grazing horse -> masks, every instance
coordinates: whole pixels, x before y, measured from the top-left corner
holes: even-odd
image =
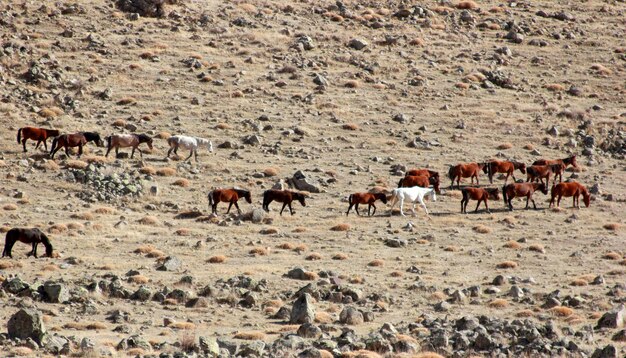
[[[52,257],[53,251],[53,247],[45,234],[37,228],[13,228],[6,233],[5,244],[2,257],[8,256],[8,257],[12,258],[11,250],[14,244],[18,241],[28,244],[32,244],[32,249],[27,256],[33,255],[37,259],[37,247],[40,242],[46,247],[46,256]]]
[[[263,197],[263,204],[262,206],[265,211],[269,212],[269,205],[272,201],[276,201],[284,203],[279,214],[282,215],[284,208],[288,205],[291,215],[295,214],[294,213],[291,204],[293,200],[298,200],[304,208],[306,206],[305,201],[305,195],[301,193],[285,190],[276,190],[272,189],[264,192]]]
[[[488,206],[488,199],[499,200],[499,188],[482,188],[466,187],[461,190],[462,192],[461,209],[461,213],[467,213],[466,209],[470,199],[478,201],[475,212],[477,212],[482,200],[484,201],[486,208],[487,213],[491,213]]]
[[[348,197],[349,207],[346,213],[347,217],[353,205],[358,216],[360,214],[358,210],[359,204],[368,204],[368,216],[373,216],[375,214],[376,208],[374,204],[376,200],[381,200],[385,204],[387,203],[387,199],[386,194],[382,193],[353,193]],[[373,206],[374,210],[370,215],[370,210]]]
[[[406,176],[427,176],[431,178],[435,177],[439,180],[439,174],[438,172],[426,169],[412,169],[408,171],[407,171],[405,175]]]
[[[391,205],[390,214],[395,206],[395,204],[399,202],[401,216],[405,216],[403,209],[403,205],[405,200],[413,204],[412,209],[413,215],[416,216],[415,207],[418,201],[424,209],[427,215],[429,214],[424,202],[424,197],[429,195],[432,201],[436,201],[436,193],[434,189],[430,188],[426,188],[415,186],[416,187],[404,188],[397,188],[392,191]]]
[[[149,136],[145,134],[118,134],[116,135],[112,135],[106,138],[107,142],[107,151],[104,157],[107,157],[111,149],[115,147],[115,153],[117,158],[119,148],[132,147],[131,158],[133,158],[135,150],[139,151],[139,153],[143,159],[143,152],[137,147],[142,143],[147,143],[147,144],[151,151],[153,148],[152,144],[154,140]]]
[[[63,147],[67,156],[69,157],[68,147],[79,147],[78,156],[79,158],[83,152],[83,146],[87,143],[92,141],[95,142],[98,147],[102,147],[104,144],[99,134],[95,132],[79,132],[72,134],[64,134],[57,137],[52,142],[50,154],[50,158],[53,159],[55,154]]]
[[[440,185],[438,177],[418,176],[406,176],[400,180],[397,187],[409,187],[418,186],[422,187],[427,188],[432,184],[437,194],[441,194],[440,191]]]
[[[565,168],[565,164],[550,164],[548,165],[532,165],[527,168],[527,182],[532,182],[536,181],[543,182],[542,178],[546,178],[546,186],[550,185],[549,184],[550,175],[554,173],[554,183],[556,183],[557,177],[562,178],[562,174]]]
[[[187,161],[190,159],[192,155],[196,155],[195,156],[196,163],[198,161],[197,156],[197,150],[199,146],[205,146],[209,152],[213,152],[213,146],[211,141],[207,139],[197,137],[193,137],[181,135],[176,135],[168,138],[167,141],[170,147],[167,154],[168,159],[172,151],[176,154],[179,147],[190,150],[190,155],[184,160]]]
[[[494,174],[499,173],[506,173],[505,184],[506,184],[510,175],[513,179],[515,183],[516,180],[514,174],[514,172],[517,168],[522,174],[526,174],[526,166],[524,163],[511,161],[503,161],[493,160],[486,163],[485,167],[483,168],[483,172],[488,175],[490,183],[493,184],[493,178]]]
[[[460,188],[460,182],[461,178],[471,177],[471,185],[475,177],[476,179],[476,185],[479,185],[478,177],[481,171],[485,167],[486,163],[463,163],[450,167],[448,175],[451,180],[450,188],[453,188],[454,180],[457,179],[457,188],[461,189]]]
[[[559,164],[563,164],[567,169],[567,166],[571,165],[575,168],[577,168],[576,155],[573,155],[567,158],[552,160],[544,159],[540,159],[533,162],[533,165],[542,165]]]
[[[58,130],[41,128],[31,127],[23,127],[18,130],[17,135],[17,144],[22,143],[23,147],[23,152],[27,152],[25,143],[29,139],[33,140],[37,140],[37,143],[35,149],[38,149],[39,145],[43,142],[45,151],[48,151],[46,142],[48,137],[56,137],[60,135],[60,131]]]
[[[548,191],[546,185],[542,183],[513,183],[503,186],[502,192],[505,205],[509,204],[508,205],[510,211],[514,210],[513,209],[512,204],[512,199],[516,197],[526,197],[526,210],[529,206],[529,200],[532,201],[535,211],[537,208],[534,200],[532,197],[533,193],[538,190],[547,195]]]
[[[551,193],[551,200],[549,206],[551,208],[553,204],[556,197],[557,199],[557,207],[560,207],[560,201],[563,196],[568,197],[573,197],[573,206],[580,210],[579,197],[582,193],[584,203],[587,208],[590,204],[590,194],[587,188],[583,185],[577,182],[566,182],[564,183],[560,183],[552,186]]]
[[[240,198],[245,198],[246,201],[251,204],[252,203],[251,196],[251,192],[247,190],[233,188],[231,189],[217,189],[213,190],[208,193],[208,200],[212,210],[212,213],[217,214],[217,206],[219,202],[228,202],[229,204],[226,214],[227,212],[227,215],[234,204],[237,210],[239,214],[242,214],[237,202]]]

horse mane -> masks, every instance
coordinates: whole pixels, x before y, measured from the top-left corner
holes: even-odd
[[[41,243],[45,246],[46,250],[46,254],[48,257],[52,257],[53,251],[53,247],[49,239],[44,233],[40,231],[40,237]]]
[[[234,188],[231,190],[234,190],[238,195],[242,196],[246,196],[250,195],[250,191],[249,190]]]
[[[99,133],[95,132],[80,132],[88,141],[92,141],[95,140],[100,139],[100,137]]]
[[[148,135],[142,133],[140,134],[135,134],[136,137],[141,141],[152,141],[152,138]]]

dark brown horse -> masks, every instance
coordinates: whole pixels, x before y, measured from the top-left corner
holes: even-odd
[[[382,193],[352,193],[348,199],[349,203],[349,207],[346,213],[347,217],[353,205],[358,216],[360,214],[358,210],[359,204],[368,204],[368,216],[373,216],[375,214],[376,208],[374,204],[376,200],[381,200],[385,204],[387,203],[387,199],[386,194]],[[370,215],[370,210],[373,206],[374,210]]]
[[[247,190],[233,188],[231,189],[216,189],[208,193],[208,200],[212,210],[212,213],[217,214],[217,206],[219,202],[228,202],[229,204],[226,214],[227,212],[227,215],[234,204],[240,215],[241,211],[237,203],[240,198],[244,198],[248,203],[252,203],[251,196],[251,192]]]
[[[57,137],[53,140],[50,153],[50,158],[53,159],[55,154],[63,147],[67,156],[69,157],[68,147],[79,147],[78,156],[79,158],[83,152],[83,147],[86,143],[94,141],[98,147],[102,147],[104,144],[99,134],[95,132],[79,132],[72,134],[64,134]]]
[[[488,175],[490,183],[493,184],[493,176],[497,173],[506,173],[505,184],[507,183],[509,176],[511,176],[515,182],[514,172],[517,168],[522,174],[526,174],[526,166],[524,163],[511,161],[503,161],[493,160],[486,163],[485,167],[483,168],[483,172]]]
[[[544,159],[540,159],[533,162],[533,165],[544,165],[557,164],[561,164],[565,165],[566,169],[569,165],[571,165],[575,168],[577,168],[576,155],[573,155],[567,158],[552,160]]]
[[[583,185],[577,182],[567,182],[565,183],[560,183],[553,186],[551,190],[551,199],[549,207],[552,207],[556,197],[557,199],[557,207],[560,207],[560,201],[563,196],[568,197],[573,197],[573,207],[580,209],[579,198],[581,194],[586,207],[589,207],[590,203],[590,194],[587,188]]]
[[[476,177],[476,185],[479,185],[478,177],[481,171],[485,167],[486,163],[463,163],[450,167],[448,175],[451,180],[450,188],[453,188],[454,180],[457,179],[457,188],[461,189],[460,188],[460,182],[461,178],[471,178],[471,184]]]
[[[526,197],[526,210],[529,206],[529,201],[532,201],[534,209],[537,209],[535,202],[532,196],[535,191],[540,191],[546,195],[547,195],[548,191],[546,185],[542,183],[512,183],[504,186],[502,191],[505,205],[508,205],[510,211],[514,210],[513,209],[512,204],[512,199],[516,197]]]
[[[554,173],[554,183],[556,183],[557,177],[562,178],[562,174],[565,168],[565,164],[551,164],[547,165],[532,165],[527,168],[527,182],[532,182],[536,181],[543,182],[543,178],[547,179],[545,183],[547,187],[549,184],[550,175]]]
[[[133,158],[135,150],[139,151],[139,153],[143,159],[143,152],[137,147],[142,143],[146,143],[151,151],[153,148],[153,139],[149,136],[145,134],[119,134],[117,135],[112,135],[106,138],[107,142],[107,151],[104,157],[107,157],[111,149],[115,147],[115,153],[117,158],[118,154],[119,148],[132,147],[131,158]]]
[[[461,213],[467,213],[466,208],[470,199],[478,201],[475,212],[478,212],[478,209],[482,201],[484,201],[486,208],[486,210],[489,214],[490,212],[488,205],[488,199],[496,200],[500,200],[499,193],[499,188],[484,188],[466,187],[461,190],[462,192],[461,209]]]
[[[23,152],[27,152],[25,143],[29,139],[38,141],[37,142],[35,149],[38,149],[39,145],[43,142],[45,151],[48,151],[46,142],[49,137],[55,137],[61,135],[59,130],[41,128],[31,127],[23,127],[18,130],[17,135],[17,144],[22,143],[23,147]]]
[[[417,176],[406,176],[400,180],[397,187],[409,187],[418,186],[427,188],[432,184],[437,194],[441,194],[440,189],[439,177]]]
[[[281,216],[285,207],[288,206],[292,216],[294,213],[291,204],[293,200],[298,200],[303,207],[306,206],[305,201],[305,195],[301,193],[285,190],[275,190],[271,189],[264,192],[263,197],[263,204],[262,206],[265,211],[269,212],[269,204],[273,201],[277,201],[283,203],[280,213]]]
[[[439,178],[439,174],[438,172],[426,169],[412,169],[408,171],[407,171],[405,175],[406,176],[427,176],[431,178],[435,176],[438,180]]]
[[[53,252],[53,248],[47,236],[43,232],[36,228],[13,228],[6,233],[5,244],[2,257],[8,256],[8,257],[12,258],[11,250],[14,244],[18,241],[28,244],[32,244],[32,249],[28,256],[32,255],[37,259],[37,247],[40,242],[46,247],[46,256],[52,257]]]

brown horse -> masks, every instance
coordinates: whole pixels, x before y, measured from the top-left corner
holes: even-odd
[[[527,168],[527,182],[532,182],[536,181],[543,182],[542,178],[546,178],[546,186],[549,185],[550,174],[554,174],[554,183],[556,183],[557,177],[562,178],[562,174],[565,168],[565,164],[551,164],[547,165],[532,165]]]
[[[460,188],[460,182],[461,178],[471,178],[471,184],[476,177],[476,185],[479,185],[478,177],[481,171],[485,167],[486,163],[463,163],[450,167],[448,175],[451,180],[450,188],[453,188],[454,180],[457,179],[457,188],[461,189]]]
[[[17,144],[22,143],[23,147],[23,152],[27,152],[26,146],[25,144],[28,139],[37,140],[37,143],[35,149],[38,149],[39,145],[43,142],[45,151],[48,152],[46,140],[50,137],[55,137],[61,135],[59,130],[41,128],[31,127],[23,127],[18,130],[17,135]]]
[[[563,164],[567,169],[567,166],[571,165],[575,168],[577,168],[576,155],[573,155],[567,158],[552,160],[544,159],[540,159],[533,162],[533,165],[542,165],[559,164]]]
[[[28,244],[32,244],[32,249],[27,256],[33,255],[37,259],[37,247],[40,242],[46,247],[46,256],[52,257],[53,252],[53,248],[47,236],[37,228],[13,228],[6,233],[5,244],[2,257],[8,256],[8,257],[12,258],[11,250],[14,244],[18,241]]]
[[[73,134],[64,134],[57,137],[53,140],[50,153],[50,158],[53,159],[55,154],[63,147],[67,156],[69,157],[68,147],[79,147],[78,156],[79,158],[83,152],[83,146],[87,143],[92,141],[95,142],[98,147],[102,147],[104,144],[99,134],[95,132],[78,132]]]
[[[117,135],[112,135],[106,138],[107,142],[107,151],[104,157],[107,157],[111,149],[115,147],[115,153],[117,158],[118,154],[119,148],[132,147],[131,158],[133,158],[135,150],[139,151],[139,153],[143,159],[143,152],[137,147],[142,143],[146,143],[151,151],[153,148],[153,139],[149,136],[145,134],[119,134]]]
[[[347,217],[353,205],[358,216],[360,214],[358,210],[359,204],[368,204],[368,216],[373,216],[375,214],[376,208],[374,204],[376,200],[381,200],[385,204],[387,203],[387,199],[386,194],[382,193],[352,193],[348,199],[349,203],[349,207],[346,213]],[[370,215],[370,210],[373,206],[374,210]]]
[[[547,195],[548,191],[546,185],[542,183],[514,183],[503,186],[502,191],[505,205],[509,204],[508,205],[510,211],[514,210],[513,209],[512,204],[512,199],[516,197],[526,197],[526,210],[529,206],[529,200],[532,201],[535,211],[537,208],[534,200],[532,197],[533,193],[538,190]]]
[[[573,207],[580,209],[579,196],[582,195],[586,207],[589,207],[590,203],[590,194],[585,186],[577,182],[566,182],[564,183],[560,183],[552,186],[551,193],[551,200],[549,206],[551,208],[553,204],[556,197],[557,199],[557,207],[560,207],[560,201],[563,196],[568,197],[573,197]]]
[[[431,178],[435,176],[438,180],[439,178],[439,174],[438,172],[426,169],[412,169],[408,171],[407,171],[405,175],[406,176],[427,176]]]
[[[441,194],[440,191],[440,185],[438,177],[418,176],[406,176],[400,180],[397,187],[409,187],[418,186],[427,188],[432,184],[437,194]]]
[[[461,213],[467,213],[466,208],[470,199],[474,200],[478,200],[475,212],[478,212],[478,209],[482,201],[484,201],[486,208],[487,213],[491,213],[488,206],[488,199],[499,200],[499,188],[484,188],[466,187],[461,190],[462,192],[461,209]]]
[[[263,197],[263,204],[262,206],[265,211],[269,212],[269,204],[273,201],[277,201],[283,203],[280,213],[281,216],[285,207],[288,206],[292,216],[294,213],[291,204],[293,200],[298,200],[303,207],[306,206],[305,202],[305,198],[304,194],[296,192],[285,190],[275,190],[271,189],[264,192]]]
[[[251,204],[252,203],[251,196],[251,192],[247,190],[233,188],[231,189],[216,189],[208,193],[208,200],[212,210],[212,213],[217,214],[217,206],[219,202],[228,202],[229,204],[226,214],[228,214],[234,204],[240,215],[241,211],[237,203],[240,198],[245,198],[246,201]]]
[[[505,184],[507,183],[509,176],[511,176],[515,182],[514,172],[517,168],[522,174],[526,174],[526,166],[524,163],[511,161],[503,161],[493,160],[486,163],[485,167],[483,168],[483,172],[488,175],[490,183],[493,184],[493,176],[497,173],[506,173]]]

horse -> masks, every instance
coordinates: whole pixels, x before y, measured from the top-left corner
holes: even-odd
[[[532,201],[535,211],[537,208],[534,200],[532,197],[533,193],[538,190],[542,192],[546,196],[548,193],[547,186],[542,183],[511,183],[513,184],[504,185],[502,191],[505,205],[509,204],[508,205],[510,211],[514,210],[513,209],[512,204],[512,199],[516,197],[522,197],[526,196],[526,210],[529,206],[529,200]]]
[[[405,176],[427,176],[431,178],[435,177],[439,180],[439,174],[438,172],[426,169],[410,169],[410,170],[406,172]]]
[[[50,137],[56,137],[60,135],[60,130],[31,127],[23,127],[18,130],[17,135],[17,144],[22,143],[23,147],[23,152],[27,152],[26,146],[25,144],[28,139],[37,140],[37,143],[35,149],[38,149],[39,145],[43,142],[45,151],[48,152],[46,140]]]
[[[8,257],[12,258],[12,248],[17,241],[19,241],[28,244],[32,244],[32,249],[27,256],[33,255],[37,259],[37,247],[40,242],[46,247],[46,256],[52,257],[53,251],[53,247],[45,234],[37,228],[12,228],[7,233],[5,239],[5,244],[2,257],[8,256]]]
[[[50,154],[50,158],[53,159],[55,154],[63,147],[67,156],[69,157],[68,147],[79,147],[78,156],[79,158],[83,152],[83,146],[87,143],[92,141],[95,142],[98,147],[102,147],[104,143],[100,136],[98,132],[78,132],[73,134],[64,134],[57,137],[53,140],[51,147]]]
[[[107,143],[107,151],[104,157],[107,157],[111,149],[115,147],[115,153],[117,158],[119,148],[132,147],[131,158],[133,158],[135,150],[139,151],[139,153],[143,159],[143,152],[137,147],[142,143],[146,143],[151,151],[153,148],[152,144],[154,140],[149,136],[145,134],[118,134],[106,137]]]
[[[392,191],[391,206],[390,213],[391,213],[395,205],[399,200],[400,212],[402,216],[404,216],[403,207],[404,201],[406,200],[412,203],[412,211],[415,217],[416,216],[415,207],[418,201],[424,209],[427,215],[429,214],[424,202],[424,197],[428,196],[433,200],[431,201],[436,201],[436,194],[435,189],[431,188],[425,188],[417,186],[408,188],[397,188]]]
[[[522,174],[526,174],[526,166],[524,163],[512,161],[503,161],[493,160],[486,163],[485,167],[483,168],[483,172],[488,175],[490,183],[493,184],[493,178],[494,174],[499,173],[506,173],[505,184],[507,183],[509,175],[511,176],[515,182],[514,172],[517,168]]]
[[[187,161],[190,159],[192,155],[195,155],[196,162],[198,162],[197,155],[197,150],[199,146],[206,146],[209,152],[213,152],[213,146],[211,141],[207,139],[197,137],[193,137],[181,135],[176,135],[168,138],[167,141],[170,147],[167,154],[168,159],[172,151],[176,154],[179,147],[190,150],[190,155],[184,160]]]
[[[263,195],[263,203],[262,208],[267,212],[269,212],[269,205],[272,201],[276,201],[284,203],[279,214],[282,215],[284,208],[288,205],[291,215],[295,214],[294,213],[291,204],[293,200],[298,200],[304,208],[306,206],[305,201],[305,195],[301,193],[285,190],[276,190],[272,189],[264,192]]]
[[[476,179],[476,185],[479,185],[478,177],[481,171],[485,167],[486,163],[462,163],[450,167],[448,175],[452,182],[451,183],[450,188],[452,188],[456,177],[457,181],[457,188],[461,189],[460,188],[460,179],[470,177],[472,185],[475,177]]]
[[[557,175],[561,180],[562,174],[565,168],[565,164],[550,164],[548,165],[532,165],[527,168],[527,182],[531,182],[536,181],[543,182],[542,178],[546,178],[546,186],[549,185],[550,174],[554,174],[554,183],[556,183]]]
[[[580,209],[579,201],[579,197],[582,193],[584,203],[587,208],[590,204],[590,194],[587,188],[583,185],[577,182],[566,182],[564,183],[560,183],[552,186],[551,191],[551,200],[549,206],[551,208],[553,204],[556,197],[557,199],[557,207],[560,207],[560,201],[563,196],[568,197],[573,197],[573,206],[578,209]]]
[[[545,159],[539,159],[532,163],[532,165],[544,165],[557,164],[561,164],[565,165],[566,169],[569,165],[571,165],[575,168],[579,168],[578,167],[576,160],[576,155],[573,155],[567,158],[551,160]]]
[[[208,200],[213,214],[217,214],[217,206],[219,202],[228,202],[229,204],[226,214],[228,214],[232,206],[235,205],[236,209],[237,209],[239,214],[242,214],[237,202],[240,198],[245,198],[246,201],[251,204],[252,203],[251,196],[251,192],[247,190],[233,188],[231,189],[217,189],[213,190],[208,193]]]
[[[358,210],[359,204],[368,204],[368,216],[372,216],[376,213],[376,207],[374,204],[376,200],[381,200],[385,205],[387,202],[387,196],[383,193],[353,193],[348,197],[349,207],[346,213],[347,217],[353,205],[358,216],[360,214]],[[370,215],[370,210],[373,206],[374,210]]]
[[[423,176],[406,176],[400,180],[397,187],[409,187],[418,186],[422,187],[427,188],[432,184],[437,194],[441,194],[440,191],[440,185],[439,178],[434,176],[433,177]]]
[[[491,213],[488,207],[488,199],[499,200],[499,188],[484,188],[466,187],[462,189],[461,212],[466,214],[467,212],[466,208],[470,199],[474,200],[478,200],[475,212],[477,212],[482,200],[484,201],[486,208],[487,213]]]

